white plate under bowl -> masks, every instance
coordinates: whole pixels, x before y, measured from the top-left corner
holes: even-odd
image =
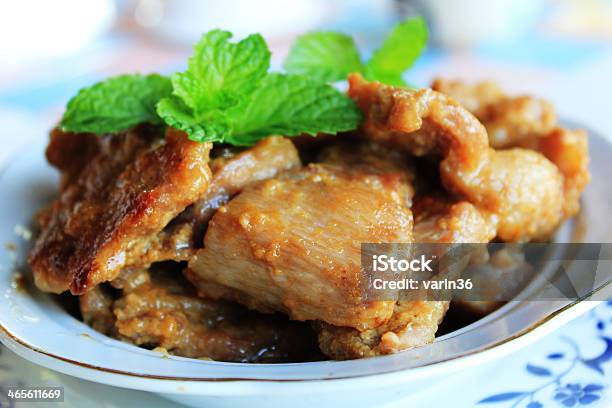
[[[553,301],[511,302],[485,318],[461,329],[438,338],[433,344],[394,355],[358,360],[266,365],[213,362],[164,355],[109,338],[95,331],[65,312],[53,298],[15,280],[16,271],[26,274],[25,257],[30,243],[20,237],[18,226],[30,226],[33,214],[53,197],[58,182],[56,172],[45,162],[43,154],[46,139],[42,138],[13,160],[0,176],[0,192],[2,211],[0,215],[0,242],[9,244],[0,254],[0,340],[17,354],[37,364],[83,379],[116,386],[159,393],[178,402],[209,407],[252,406],[255,397],[268,407],[283,406],[299,407],[320,404],[342,406],[369,406],[403,398],[436,384],[436,380],[467,367],[495,359],[524,347],[592,308],[599,302],[593,301]],[[607,218],[612,212],[612,147],[605,139],[591,134],[591,144],[593,181],[585,193],[581,232],[583,242],[612,242],[610,223]]]

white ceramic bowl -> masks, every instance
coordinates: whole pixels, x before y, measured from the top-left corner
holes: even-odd
[[[536,340],[595,306],[595,301],[555,301],[511,302],[483,319],[452,333],[440,337],[433,344],[394,355],[360,360],[267,365],[212,362],[164,355],[112,339],[96,332],[64,311],[51,297],[37,291],[33,286],[15,278],[17,270],[26,275],[25,256],[30,243],[23,239],[23,226],[30,225],[33,213],[53,197],[57,184],[57,174],[45,162],[43,152],[46,139],[42,138],[13,160],[0,176],[0,193],[2,209],[0,216],[0,242],[11,243],[0,254],[0,340],[20,356],[43,366],[80,378],[120,387],[154,392],[182,403],[209,407],[253,406],[253,397],[268,407],[285,406],[298,407],[319,404],[342,406],[370,406],[402,398],[432,386],[444,377],[470,366],[501,357]],[[612,242],[610,223],[603,215],[612,214],[612,167],[608,162],[612,149],[604,139],[593,135],[591,141],[593,181],[584,196],[584,242]],[[574,226],[570,222],[560,233],[561,239],[568,239]],[[600,291],[610,290],[609,285]]]

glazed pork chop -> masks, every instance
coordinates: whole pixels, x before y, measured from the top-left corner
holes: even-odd
[[[81,294],[101,283],[115,278],[123,268],[142,264],[144,258],[157,252],[150,245],[167,241],[155,238],[170,221],[206,192],[211,176],[208,163],[211,144],[188,141],[186,134],[170,130],[164,139],[160,139],[158,133],[146,127],[140,127],[127,132],[99,137],[95,142],[88,136],[54,134],[46,155],[64,172],[62,192],[43,217],[42,230],[30,254],[29,259],[37,286],[45,291],[57,293],[69,290],[74,294]],[[77,160],[76,164],[70,164],[64,160],[69,158],[59,152],[68,144],[70,150],[78,150],[76,138],[82,138],[89,160]],[[158,251],[162,259],[153,255],[145,261],[181,258],[175,251]]]
[[[563,176],[564,196],[563,211],[564,217],[568,218],[577,214],[580,208],[579,198],[590,180],[590,174],[588,169],[589,157],[587,132],[580,130],[571,130],[560,127],[557,122],[557,116],[551,104],[542,99],[528,96],[508,96],[495,84],[488,82],[469,84],[456,80],[435,79],[431,88],[450,96],[461,103],[477,117],[487,129],[491,146],[498,149],[519,147],[538,151],[557,166]]]
[[[70,289],[73,294],[81,294],[102,282],[112,280],[124,268],[148,267],[151,263],[167,260],[181,261],[189,259],[202,244],[203,231],[210,217],[219,206],[248,185],[301,165],[297,152],[291,141],[280,137],[271,137],[263,140],[251,148],[218,157],[209,162],[210,144],[191,142],[180,132],[170,131],[164,141],[151,129],[143,126],[126,133],[100,137],[87,134],[74,134],[54,130],[47,152],[48,160],[62,172],[61,195],[38,219],[42,230],[30,255],[37,285],[43,290],[58,293]]]
[[[486,129],[472,114],[452,99],[431,89],[409,90],[366,81],[358,74],[349,76],[349,95],[357,102],[364,114],[361,130],[366,138],[397,148],[419,157],[428,157],[439,162],[440,179],[448,192],[473,204],[495,227],[497,237],[504,241],[527,241],[547,238],[557,227],[564,217],[563,176],[558,168],[543,155],[530,149],[518,148],[503,150],[496,150],[490,147]]]
[[[212,219],[205,236],[205,246],[190,263],[187,275],[198,289],[201,296],[231,299],[263,312],[280,311],[297,320],[321,320],[337,325],[364,329],[378,326],[392,315],[394,302],[375,302],[368,304],[363,302],[361,290],[362,278],[360,247],[363,242],[411,242],[412,214],[404,204],[400,176],[396,174],[381,175],[324,164],[312,164],[297,171],[290,172],[247,188],[227,204],[219,209]]]
[[[548,102],[540,98],[525,95],[508,97],[495,83],[485,81],[473,84],[469,84],[456,80],[447,80],[439,78],[433,81],[432,89],[451,97],[475,115],[483,124],[487,130],[491,146],[495,148],[504,148],[517,146],[517,142],[536,134],[545,134],[551,131],[556,125],[557,117],[553,106]]]

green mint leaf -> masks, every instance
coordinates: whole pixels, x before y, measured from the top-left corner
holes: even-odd
[[[157,124],[162,122],[156,113],[155,105],[162,98],[170,95],[172,90],[170,80],[165,77],[155,74],[145,75],[132,74],[118,76],[95,84],[80,90],[78,94],[69,101],[60,125],[65,131],[101,134],[121,131],[141,123],[150,123]]]
[[[203,35],[195,46],[186,71],[174,74],[172,78],[173,96],[162,99],[157,106],[157,112],[169,126],[185,131],[191,140],[202,141],[222,141],[229,135],[231,128],[226,116],[226,111],[246,102],[267,74],[270,62],[270,53],[264,40],[259,34],[251,35],[236,43],[230,43],[231,33],[220,30],[213,30]]]
[[[356,45],[351,37],[342,33],[330,32],[314,32],[299,37],[293,45],[284,65],[285,70],[291,74],[305,75],[323,82],[333,82],[345,79],[352,72],[362,72],[363,66]]]
[[[424,19],[419,17],[407,20],[397,25],[387,37],[380,48],[375,51],[370,59],[366,64],[364,73],[367,79],[372,80],[376,80],[394,85],[405,85],[400,75],[406,70],[411,67],[423,51],[426,45],[428,37],[427,27]]]
[[[270,63],[270,53],[264,40],[259,34],[252,35],[236,43],[228,42],[232,35],[228,31],[212,30],[202,36],[201,40],[194,46],[194,52],[189,61],[187,72],[173,74],[172,81],[174,93],[180,99],[192,110],[194,118],[204,115],[213,110],[224,110],[235,106],[252,93],[266,74]]]
[[[294,136],[302,134],[316,135],[320,133],[335,134],[341,131],[347,131],[357,128],[362,117],[359,110],[351,99],[333,87],[315,80],[301,76],[272,73],[263,80],[261,85],[254,93],[249,103],[230,112],[233,123],[233,131],[227,141],[236,145],[250,145],[262,138],[274,134],[278,134],[286,136]]]
[[[169,126],[187,133],[189,139],[200,142],[210,141],[217,142],[221,142],[228,136],[230,129],[228,122],[225,116],[222,112],[217,110],[210,113],[207,118],[195,118],[189,108],[178,97],[173,96],[162,99],[157,105],[157,113],[164,121]]]

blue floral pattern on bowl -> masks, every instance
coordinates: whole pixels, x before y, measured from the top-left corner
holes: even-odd
[[[543,358],[544,362],[535,364],[530,362],[525,365],[525,372],[533,378],[534,387],[530,389],[514,390],[491,394],[479,400],[476,404],[483,405],[495,404],[496,407],[522,407],[529,408],[560,407],[573,407],[590,406],[601,400],[607,390],[605,364],[612,360],[612,338],[607,334],[608,328],[612,328],[612,301],[608,301],[604,306],[593,309],[591,313],[583,318],[592,321],[595,334],[603,349],[597,355],[589,357],[591,350],[581,350],[576,341],[567,335],[562,335],[560,339],[567,347],[568,351],[552,350]],[[581,373],[590,376],[579,382],[565,380],[580,367],[588,369],[591,374]]]

